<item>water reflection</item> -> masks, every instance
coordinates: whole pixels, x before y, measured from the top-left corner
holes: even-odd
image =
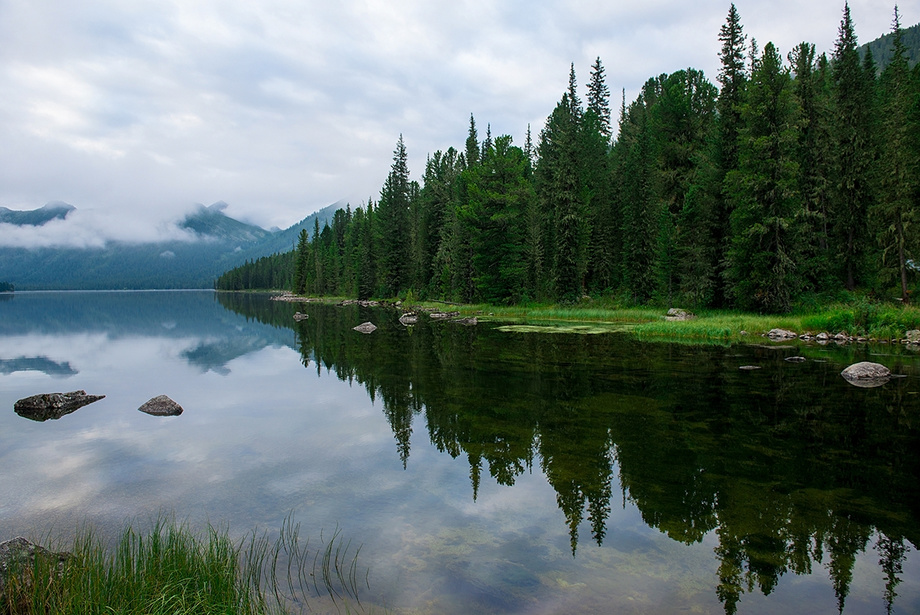
[[[0,374],[11,374],[16,372],[31,371],[41,372],[52,377],[67,378],[76,375],[78,372],[71,366],[69,362],[56,362],[44,356],[28,357],[23,356],[11,359],[0,359]]]
[[[436,450],[469,461],[470,497],[475,501],[486,474],[498,485],[513,485],[537,463],[555,492],[557,505],[565,515],[573,555],[585,530],[598,545],[619,539],[608,535],[607,518],[620,499],[634,503],[645,522],[680,543],[695,544],[714,536],[719,564],[715,591],[727,614],[735,612],[744,593],[772,594],[785,574],[806,575],[826,567],[841,612],[849,594],[858,554],[874,549],[885,584],[883,600],[890,611],[908,552],[920,543],[920,405],[916,359],[895,348],[878,361],[908,376],[873,390],[850,387],[838,374],[845,364],[866,358],[871,349],[854,347],[835,350],[757,347],[712,348],[639,343],[626,336],[523,335],[421,319],[410,333],[396,320],[400,314],[358,307],[296,306],[310,317],[295,324],[293,306],[260,303],[254,296],[219,295],[219,301],[230,309],[275,326],[294,329],[304,365],[363,385],[372,399],[380,399],[404,468],[409,463],[414,419],[420,417]],[[359,335],[351,327],[369,320],[379,327],[372,335]],[[809,359],[803,363],[785,362],[783,357],[802,353]],[[763,367],[755,371],[738,370],[749,363]]]

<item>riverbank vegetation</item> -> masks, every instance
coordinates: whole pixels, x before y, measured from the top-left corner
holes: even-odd
[[[299,539],[299,527],[287,519],[276,541],[254,533],[235,543],[224,530],[209,525],[203,535],[170,518],[159,518],[144,534],[129,525],[112,547],[91,529],[83,528],[72,541],[51,540],[50,546],[58,552],[39,554],[29,565],[13,564],[4,583],[0,584],[0,615],[86,615],[116,613],[146,615],[268,615],[301,612],[310,598],[322,598],[345,607],[357,605],[359,587],[367,580],[358,573],[357,551],[336,531],[315,552]]]
[[[399,137],[391,169],[377,200],[337,211],[330,225],[302,232],[295,251],[264,258],[223,274],[215,283],[219,289],[288,288],[303,294],[444,300],[514,306],[535,302],[577,306],[585,298],[617,298],[629,306],[678,306],[694,309],[734,309],[763,314],[795,314],[821,297],[821,306],[834,306],[855,296],[909,303],[920,282],[920,233],[915,233],[920,199],[920,69],[910,67],[897,9],[885,66],[876,65],[870,51],[860,55],[850,9],[846,4],[832,56],[819,55],[809,42],[783,52],[770,42],[761,49],[745,34],[734,4],[718,34],[721,45],[718,87],[693,68],[650,78],[632,104],[623,99],[616,124],[601,58],[592,65],[584,105],[572,65],[568,86],[534,143],[529,130],[521,148],[507,135],[493,137],[488,126],[483,140],[472,115],[465,145],[429,154],[420,183],[410,179],[407,148]],[[862,327],[857,316],[839,326]]]

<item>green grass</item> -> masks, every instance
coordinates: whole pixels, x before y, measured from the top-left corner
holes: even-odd
[[[357,595],[367,576],[358,574],[358,550],[343,540],[338,529],[314,551],[300,541],[299,527],[287,519],[276,541],[254,533],[239,542],[232,541],[226,532],[209,525],[202,535],[172,520],[160,518],[143,535],[129,525],[111,549],[92,530],[82,529],[71,542],[56,541],[47,547],[72,554],[63,565],[40,556],[33,566],[12,571],[0,597],[0,615],[108,615],[112,614],[177,615],[263,615],[299,612],[307,608],[308,599],[321,597],[348,612],[361,606]]]

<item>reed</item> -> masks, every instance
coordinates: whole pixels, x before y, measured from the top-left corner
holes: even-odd
[[[0,594],[0,615],[108,615],[115,613],[130,615],[268,615],[304,612],[310,599],[326,594],[340,611],[362,610],[358,595],[368,578],[359,574],[358,553],[337,529],[329,539],[314,553],[300,540],[300,527],[287,518],[276,541],[254,532],[239,542],[232,541],[226,531],[209,525],[203,534],[195,533],[187,526],[161,516],[147,533],[139,533],[129,524],[111,549],[90,529],[82,528],[71,542],[55,541],[53,550],[71,553],[63,565],[48,558],[37,558],[33,565],[12,570]]]

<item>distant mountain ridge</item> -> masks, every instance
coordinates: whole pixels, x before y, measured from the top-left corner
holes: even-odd
[[[0,280],[12,283],[17,290],[84,289],[138,289],[211,288],[218,275],[247,261],[292,249],[302,228],[311,233],[316,220],[321,227],[331,220],[335,210],[346,205],[340,201],[311,214],[288,229],[271,231],[235,219],[224,214],[228,204],[220,201],[209,206],[200,205],[176,225],[188,231],[197,239],[192,241],[177,240],[140,244],[112,242],[102,248],[55,247],[31,249],[26,248],[0,247]],[[20,226],[40,226],[56,219],[64,220],[76,207],[55,201],[35,210],[21,211],[0,208],[0,222]]]
[[[867,50],[871,50],[872,55],[880,74],[893,58],[894,33],[889,33],[859,47],[860,58],[864,58]],[[905,47],[909,66],[913,68],[920,60],[920,23],[909,28],[902,29],[902,41]]]
[[[40,226],[54,219],[65,219],[69,213],[77,209],[73,206],[62,202],[51,202],[36,210],[22,211],[12,210],[5,207],[0,207],[0,223],[5,223],[20,226]]]

